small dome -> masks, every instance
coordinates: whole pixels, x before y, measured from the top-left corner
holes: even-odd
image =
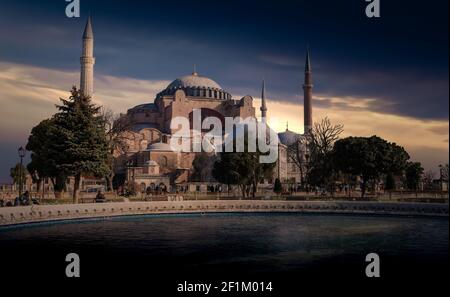
[[[161,143],[155,143],[148,145],[147,150],[150,151],[175,151],[169,144],[160,142]]]
[[[222,88],[218,83],[211,79],[207,77],[203,77],[198,75],[195,73],[175,79],[172,83],[171,82],[167,88],[167,89],[171,89],[171,88],[175,89],[179,88],[196,87],[205,88],[218,89],[222,89]]]
[[[289,130],[285,130],[287,131],[278,134],[279,140],[281,143],[288,146],[291,145],[300,139],[301,135],[301,134],[296,133]]]

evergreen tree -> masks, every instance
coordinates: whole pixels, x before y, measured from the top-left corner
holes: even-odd
[[[73,194],[73,199],[74,203],[78,203],[78,194],[82,175],[92,175],[96,177],[104,177],[108,174],[110,169],[109,162],[111,157],[105,131],[105,122],[99,112],[101,108],[92,103],[90,97],[84,96],[82,92],[73,87],[71,91],[71,95],[68,100],[60,98],[62,105],[57,106],[59,113],[55,114],[54,119],[57,130],[57,136],[62,140],[60,149],[61,159],[58,167],[64,172],[68,172],[75,177],[75,182]]]
[[[275,179],[274,188],[274,192],[277,194],[281,194],[282,192],[282,186],[281,182],[279,178],[277,178]]]

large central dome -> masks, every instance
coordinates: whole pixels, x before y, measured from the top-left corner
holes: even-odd
[[[220,85],[218,83],[211,79],[207,77],[199,76],[198,74],[194,73],[193,74],[184,76],[180,78],[175,79],[172,83],[169,84],[167,88],[169,89],[174,88],[184,88],[193,87],[206,88],[215,89],[219,90],[222,89]]]
[[[173,96],[177,90],[183,90],[188,98],[199,99],[208,99],[231,100],[231,95],[227,92],[216,82],[210,78],[198,75],[195,71],[191,75],[187,75],[176,79],[168,85],[166,89],[157,94],[157,98],[164,96]]]

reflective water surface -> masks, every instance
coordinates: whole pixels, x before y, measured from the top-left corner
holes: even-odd
[[[383,276],[394,278],[399,276],[438,277],[448,268],[449,219],[360,216],[283,214],[208,214],[203,215],[151,216],[115,218],[101,220],[47,224],[23,228],[11,228],[0,231],[0,245],[3,255],[8,255],[8,269],[14,272],[14,264],[29,265],[30,261],[36,267],[46,267],[48,275],[60,276],[66,264],[61,260],[69,252],[79,253],[83,264],[84,277],[142,277],[153,276],[177,279],[194,278],[242,277],[275,278],[282,276],[310,277],[317,276],[324,278],[347,277],[364,278],[365,256],[373,251],[380,255]]]

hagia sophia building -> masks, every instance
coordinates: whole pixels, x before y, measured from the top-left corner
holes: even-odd
[[[256,109],[253,105],[253,98],[248,95],[239,99],[233,98],[232,94],[223,88],[213,79],[199,75],[195,70],[190,75],[186,75],[174,80],[164,89],[159,92],[151,103],[144,103],[131,108],[121,117],[126,117],[130,125],[124,133],[127,145],[126,151],[116,154],[115,175],[123,177],[125,182],[139,185],[142,191],[156,188],[194,190],[217,184],[211,176],[204,177],[205,180],[192,180],[193,162],[198,153],[176,151],[169,143],[174,131],[170,125],[173,118],[181,116],[192,120],[193,110],[201,110],[202,117],[214,116],[222,120],[226,117],[239,117],[243,118],[256,117]],[[290,159],[287,147],[297,141],[301,134],[287,130],[279,134],[278,159],[272,178],[265,183],[273,183],[275,178],[279,178],[282,183],[298,185],[301,179],[299,167]],[[80,88],[86,96],[94,96],[94,36],[90,17],[84,30],[81,63]],[[304,131],[309,131],[312,127],[312,76],[309,50],[306,55],[304,90]],[[260,110],[262,118],[266,118],[269,112],[266,105],[265,89],[263,81]]]

